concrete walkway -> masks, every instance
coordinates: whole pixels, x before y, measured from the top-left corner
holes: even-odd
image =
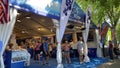
[[[116,59],[113,61],[111,61],[103,64],[97,67],[98,68],[120,68],[120,59]]]
[[[108,59],[106,58],[92,58],[91,57],[90,62],[81,64],[79,63],[79,59],[77,58],[72,58],[72,62],[73,63],[69,64],[64,63],[64,59],[63,62],[64,68],[98,68],[96,67],[104,63],[108,62]],[[57,64],[56,59],[53,59],[51,58],[48,65],[47,64],[45,65],[41,65],[41,63],[36,63],[32,61],[34,60],[31,60],[31,65],[27,68],[56,68],[57,66]]]

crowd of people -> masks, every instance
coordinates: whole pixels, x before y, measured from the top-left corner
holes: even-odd
[[[34,59],[36,63],[40,63],[41,60],[42,64],[42,65],[49,64],[49,58],[56,58],[56,52],[57,52],[56,48],[57,44],[51,43],[47,40],[45,40],[42,42],[41,42],[38,40],[34,42],[31,42],[28,38],[25,42],[21,42],[19,45],[20,47],[25,49],[28,50],[28,51],[31,55],[31,59]],[[65,61],[65,63],[71,63],[72,61],[71,60],[71,56],[76,55],[74,53],[75,51],[74,50],[75,46],[78,48],[76,49],[75,50],[77,50],[77,52],[79,56],[80,63],[84,62],[83,61],[83,49],[84,45],[82,44],[84,44],[82,38],[83,37],[78,38],[81,39],[77,42],[76,43],[78,44],[74,45],[73,47],[73,43],[74,44],[72,40],[71,41],[65,40],[62,44],[62,52],[63,58]]]
[[[62,47],[63,53],[63,58],[65,59],[65,63],[71,63],[71,58],[70,54],[74,55],[75,51],[74,50],[73,43],[72,41],[69,42],[67,41],[66,40]],[[84,50],[84,45],[82,37],[79,37],[79,40],[76,45],[74,45],[75,46],[77,47],[77,53],[79,57],[80,64],[84,63],[83,62]],[[71,53],[71,51],[72,51],[72,52]]]
[[[28,52],[31,54],[31,58],[35,60],[35,62],[40,63],[41,60],[42,64],[42,65],[49,64],[49,58],[56,58],[56,52],[57,52],[56,48],[57,44],[51,43],[47,40],[45,40],[42,42],[38,40],[34,42],[31,42],[31,41],[27,39],[25,42],[21,42],[19,45],[20,47],[25,49],[29,51]],[[81,37],[79,37],[79,41],[78,41],[75,43],[73,43],[72,39],[71,41],[65,40],[62,44],[62,55],[65,63],[69,63],[73,62],[71,60],[71,56],[74,56],[76,51],[77,51],[77,52],[79,59],[80,64],[84,63],[83,62],[84,56],[84,45],[83,38]],[[113,41],[109,41],[109,49],[108,47],[109,51],[109,55],[111,60],[115,59],[114,58],[114,54],[118,57],[120,54],[120,43],[118,47],[114,47],[113,43],[111,42]],[[9,44],[9,46],[8,50],[12,50],[12,48],[13,44]],[[74,49],[75,47],[76,45],[76,49]]]

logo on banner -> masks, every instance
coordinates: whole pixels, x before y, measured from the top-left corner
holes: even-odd
[[[66,0],[65,5],[65,9],[64,7],[63,13],[67,16],[68,15],[68,11],[71,10],[72,10],[72,5],[74,0]]]
[[[75,0],[62,0],[61,10],[60,21],[60,39],[62,39],[62,37],[63,37],[66,26],[67,23],[72,10],[73,6]]]
[[[90,13],[91,9],[89,7],[88,9],[87,14],[88,18],[87,16],[87,23],[90,23],[88,21],[91,20],[91,11]]]

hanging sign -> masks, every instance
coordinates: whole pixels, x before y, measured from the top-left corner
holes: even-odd
[[[9,0],[10,2],[10,6],[14,7],[21,10],[25,10],[26,11],[35,13],[39,15],[47,16],[51,18],[58,19],[60,19],[60,14],[62,2],[62,0]],[[79,21],[77,20],[84,22],[85,17],[85,13],[83,11],[75,1],[73,8],[70,10],[72,10],[69,20],[72,21]],[[70,5],[72,0],[65,0],[65,1],[69,2],[68,5],[69,8],[65,9],[64,11],[66,14],[66,10],[67,10],[71,8]]]
[[[60,38],[62,41],[63,36],[66,26],[67,23],[72,10],[73,6],[75,0],[62,0],[61,12],[60,19]]]

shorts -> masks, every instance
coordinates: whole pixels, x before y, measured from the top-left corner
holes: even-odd
[[[64,51],[65,54],[71,52],[69,51]]]
[[[39,54],[40,52],[40,50],[35,50],[35,54]]]
[[[50,56],[49,55],[48,51],[47,54],[43,51],[42,52],[44,53],[40,54],[44,57]]]
[[[83,53],[84,55],[83,50],[78,50],[79,55],[83,55]]]

